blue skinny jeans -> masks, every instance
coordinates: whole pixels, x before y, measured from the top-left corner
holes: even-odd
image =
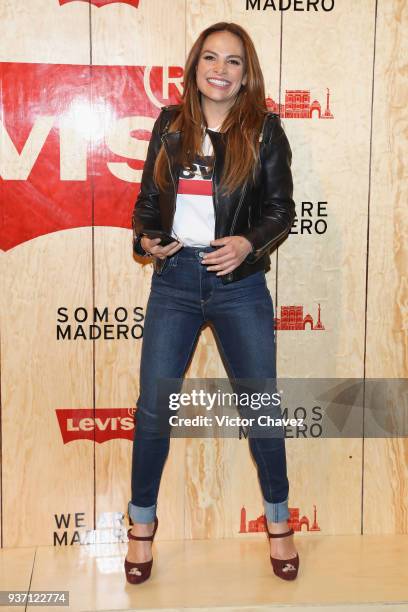
[[[140,368],[140,390],[135,417],[135,431],[132,454],[131,499],[128,503],[128,514],[133,522],[149,523],[154,521],[162,472],[169,452],[170,438],[149,436],[158,423],[156,398],[157,382],[159,378],[183,378],[202,326],[206,323],[210,323],[230,378],[276,378],[275,339],[273,319],[274,313],[272,298],[266,284],[265,271],[257,272],[243,279],[223,285],[221,278],[200,262],[204,253],[214,251],[213,247],[184,247],[166,261],[166,265],[161,275],[153,272],[151,290],[146,311]],[[255,462],[263,498],[264,511],[268,521],[279,522],[289,519],[288,502],[289,485],[287,476],[285,442],[285,437],[248,438],[250,450]]]

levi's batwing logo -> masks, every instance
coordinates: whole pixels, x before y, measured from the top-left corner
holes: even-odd
[[[213,171],[211,162],[212,158],[210,157],[197,157],[196,162],[190,166],[185,168],[180,172],[179,181],[178,193],[188,195],[199,195],[212,196],[212,173]]]

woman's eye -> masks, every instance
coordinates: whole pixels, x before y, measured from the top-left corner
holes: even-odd
[[[240,62],[238,60],[232,59],[233,60],[228,60],[230,61],[237,65],[240,65]],[[204,59],[207,60],[207,59],[210,60],[215,58],[212,56],[204,56]]]

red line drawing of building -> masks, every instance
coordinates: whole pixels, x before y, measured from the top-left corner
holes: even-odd
[[[305,315],[303,313],[303,306],[301,305],[281,306],[280,311],[280,318],[274,316],[275,330],[305,330],[308,325],[310,330],[324,330],[325,328],[321,321],[321,308],[319,302],[318,307],[318,319],[315,325],[313,319],[313,318],[309,313]]]
[[[319,100],[315,99],[312,103],[310,100],[310,90],[285,90],[285,104],[276,103],[271,97],[266,97],[266,105],[270,111],[278,114],[283,118],[305,118],[310,119],[317,115],[319,119],[335,119],[330,109],[330,91],[327,87],[326,100],[326,107],[323,113]]]
[[[294,530],[300,532],[305,525],[305,531],[311,532],[316,531],[321,531],[317,521],[317,514],[316,505],[313,505],[313,520],[311,524],[309,518],[306,516],[299,517],[300,512],[298,508],[289,508],[290,516],[288,520],[288,526]],[[262,514],[255,519],[247,522],[246,517],[246,511],[245,506],[241,506],[240,527],[239,533],[248,533],[265,532],[264,515]]]

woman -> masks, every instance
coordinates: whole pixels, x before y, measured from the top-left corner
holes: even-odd
[[[127,507],[132,527],[128,532],[129,545],[125,566],[127,580],[135,585],[149,578],[153,562],[151,545],[158,525],[156,513],[160,480],[169,449],[169,437],[152,435],[159,419],[155,398],[158,378],[182,378],[203,324],[209,322],[220,345],[230,377],[275,379],[276,373],[273,303],[264,277],[270,262],[268,251],[287,236],[295,216],[291,170],[291,150],[278,116],[267,112],[263,77],[254,45],[244,29],[233,23],[220,22],[204,30],[192,47],[185,65],[183,103],[163,108],[153,127],[139,193],[133,214],[134,249],[137,254],[154,257],[154,270],[145,321],[132,462],[132,498]],[[250,449],[257,466],[265,512],[265,527],[269,537],[271,561],[275,574],[288,581],[297,577],[299,559],[288,524],[288,486],[284,437],[250,438]],[[176,239],[164,247],[161,237],[152,238],[151,230],[162,230]]]

